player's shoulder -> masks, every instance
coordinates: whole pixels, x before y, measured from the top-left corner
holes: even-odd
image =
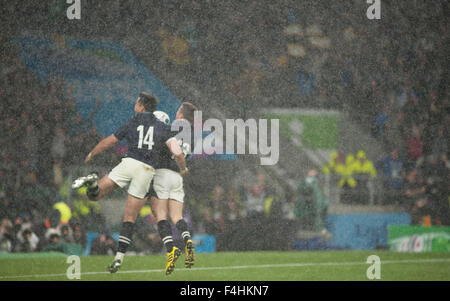
[[[154,126],[159,127],[164,126],[162,125],[166,125],[153,115],[153,113],[147,112],[141,112],[134,117],[138,122]]]
[[[155,117],[153,113],[149,113],[145,112],[144,114],[137,114],[136,118],[137,117],[140,123],[146,124],[147,126],[151,126],[153,127],[155,132],[160,134],[169,135],[169,136],[173,134],[172,127],[170,124],[167,124],[163,122],[156,117]]]
[[[170,132],[171,130],[171,126],[163,122],[156,118],[155,119],[154,126],[162,131],[166,132]]]

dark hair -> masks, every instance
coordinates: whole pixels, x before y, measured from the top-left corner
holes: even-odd
[[[194,112],[198,110],[196,106],[189,102],[183,102],[181,108],[181,112],[183,116],[183,118],[187,120],[192,124],[194,120]]]
[[[139,103],[144,106],[145,111],[148,112],[154,112],[159,102],[159,100],[157,97],[145,92],[141,92],[139,95]]]

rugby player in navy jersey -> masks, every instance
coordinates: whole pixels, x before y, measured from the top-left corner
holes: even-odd
[[[158,231],[167,251],[167,262],[165,270],[167,275],[171,274],[175,267],[175,263],[182,252],[174,245],[170,223],[167,219],[168,214],[171,221],[181,233],[185,247],[185,267],[190,268],[194,263],[194,247],[188,227],[186,222],[183,218],[184,193],[183,180],[173,156],[168,149],[164,149],[160,157],[160,160],[153,179],[152,187],[149,192],[150,202],[153,213],[156,219]],[[194,118],[194,113],[197,109],[194,105],[188,102],[184,102],[177,112],[176,119],[186,121],[189,128],[193,124]],[[185,156],[191,153],[191,141],[186,141],[178,140],[180,146]],[[160,118],[166,122],[170,122],[163,112]],[[191,136],[189,140],[193,139],[191,129]]]
[[[134,232],[134,226],[138,213],[146,202],[146,195],[162,153],[168,151],[173,155],[181,176],[187,173],[185,158],[175,137],[176,132],[172,132],[170,127],[156,118],[153,113],[158,104],[158,98],[142,91],[136,101],[134,108],[136,115],[123,125],[113,134],[101,140],[85,158],[85,163],[88,164],[94,157],[126,138],[128,147],[127,153],[118,165],[108,174],[98,181],[98,175],[94,173],[79,178],[74,181],[72,188],[77,189],[83,186],[87,186],[87,195],[90,200],[98,200],[118,187],[123,188],[128,185],[128,195],[123,217],[123,222],[119,237],[118,250],[112,265],[107,268],[112,273],[117,272],[121,265]]]

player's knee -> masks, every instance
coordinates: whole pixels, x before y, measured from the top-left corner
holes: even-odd
[[[153,214],[156,220],[156,222],[158,222],[162,220],[166,220],[167,218],[167,213],[166,211],[159,209],[161,210],[156,210],[152,209]]]
[[[158,217],[156,217],[156,220],[157,222],[163,220],[169,220],[169,216],[168,218],[167,213],[162,214],[158,215]]]
[[[123,222],[128,222],[135,223],[137,216],[138,215],[133,212],[125,212],[123,218]]]
[[[152,206],[152,210],[153,214],[154,215],[157,222],[161,220],[163,220],[167,219],[167,205],[157,202],[153,202],[151,208]]]
[[[171,222],[175,225],[182,219],[182,216],[178,214],[170,214],[170,218]]]

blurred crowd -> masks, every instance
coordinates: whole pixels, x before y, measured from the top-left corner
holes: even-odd
[[[209,234],[216,236],[216,251],[235,250],[271,250],[275,249],[288,250],[293,248],[298,231],[307,231],[315,233],[321,237],[327,237],[326,220],[329,200],[325,195],[318,178],[318,171],[312,169],[304,179],[300,180],[297,192],[287,198],[274,187],[263,172],[257,172],[241,185],[221,184],[215,185],[210,193],[202,194],[188,194],[185,203],[185,218],[192,234]],[[85,192],[82,188],[73,194],[70,203],[63,198],[53,203],[47,215],[35,211],[25,210],[15,217],[2,209],[0,217],[0,252],[47,252],[52,251],[82,255],[114,254],[118,243],[114,234],[116,225],[107,224],[98,203],[86,200]],[[150,206],[146,204],[138,214],[136,230],[130,252],[141,254],[159,254],[164,250]],[[183,244],[177,229],[173,227],[175,243]],[[60,195],[65,190],[61,188]],[[88,243],[90,235],[92,240]]]
[[[196,195],[191,197],[188,193],[186,213],[190,218],[193,232],[210,234],[216,236],[216,249],[220,251],[238,250],[242,251],[255,250],[292,250],[299,231],[314,233],[318,237],[329,238],[329,234],[326,228],[326,219],[330,200],[325,196],[322,186],[319,181],[318,171],[313,169],[308,172],[306,176],[298,181],[298,189],[286,196],[283,192],[278,190],[267,174],[262,171],[258,171],[248,176],[244,182],[236,184],[227,183],[215,185],[210,192],[203,196]]]
[[[67,203],[69,191],[67,180],[67,169],[82,162],[85,156],[101,138],[92,122],[100,103],[99,101],[89,117],[82,118],[77,111],[75,101],[71,97],[63,78],[50,74],[44,83],[40,82],[36,76],[24,64],[17,47],[12,41],[1,39],[0,74],[0,114],[1,118],[0,129],[2,133],[0,140],[0,212],[2,249],[20,251],[30,248],[34,250],[42,248],[58,239],[67,239],[59,228],[61,225],[55,215],[59,213],[58,207],[69,206]],[[80,231],[86,230],[82,220],[75,221],[68,229],[76,236],[75,241],[81,240]],[[105,164],[118,159],[116,152],[109,152],[98,161]],[[27,241],[26,237],[34,242],[29,246],[21,245]],[[74,206],[74,213],[84,209],[79,206]],[[83,207],[90,207],[85,199]],[[49,231],[55,232],[50,236]]]
[[[412,215],[412,224],[421,225],[450,225],[450,163],[448,159],[448,147],[444,146],[446,151],[442,152],[443,147],[439,147],[437,151],[431,151],[428,155],[422,154],[416,158],[410,157],[408,153],[400,154],[398,148],[394,147],[389,154],[380,160],[373,162],[367,158],[364,151],[360,150],[355,157],[352,153],[346,155],[342,152],[333,152],[330,157],[330,161],[321,169],[331,184],[338,188],[338,202],[343,204],[392,205],[403,208]],[[437,136],[437,140],[443,145],[448,145],[450,139],[441,140],[442,136]],[[379,187],[379,193],[374,192]]]

